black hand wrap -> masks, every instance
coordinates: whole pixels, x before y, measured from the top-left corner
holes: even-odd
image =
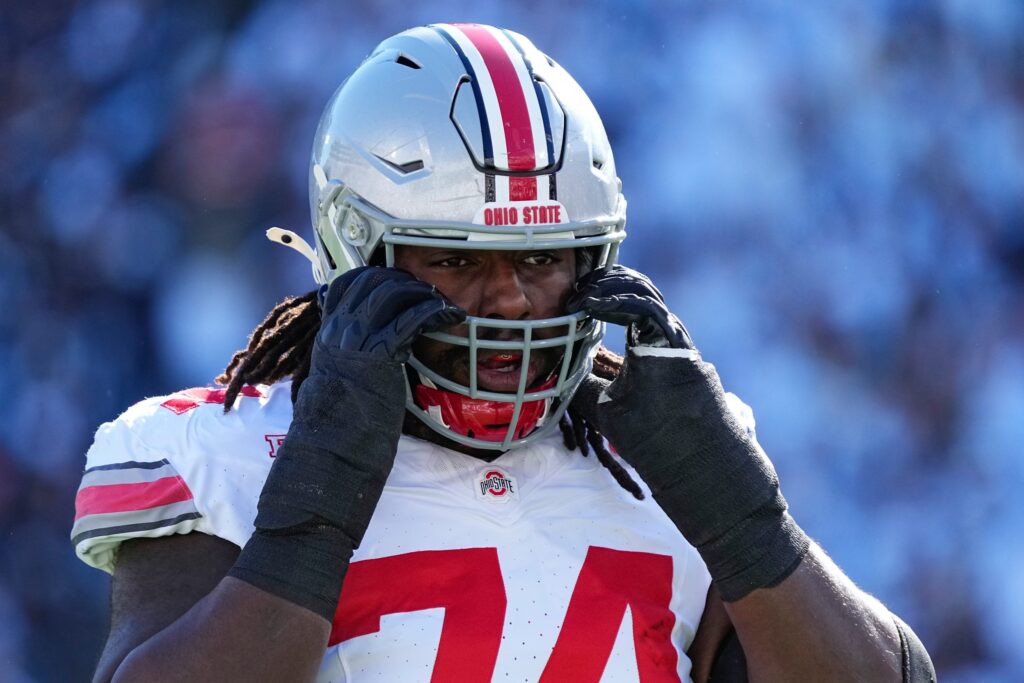
[[[392,466],[404,417],[406,393],[404,363],[416,335],[460,322],[466,315],[429,286],[402,271],[382,268],[362,268],[350,271],[333,282],[324,296],[322,328],[315,342],[309,376],[301,386],[291,426],[261,493],[254,532],[229,574],[332,620],[349,558],[362,539]]]
[[[570,299],[570,311],[577,307],[600,319],[611,320],[617,298],[622,296],[625,312],[616,319],[642,328],[631,332],[633,339],[644,336],[643,308],[650,310],[645,335],[651,340],[655,325],[672,349],[633,346],[628,349],[626,361],[617,379],[610,383],[592,376],[586,380],[574,398],[574,407],[599,429],[648,484],[654,498],[687,539],[700,552],[725,601],[739,600],[754,589],[776,585],[796,568],[809,548],[809,540],[788,513],[773,465],[748,432],[727,407],[725,393],[713,366],[700,360],[684,327],[668,311],[661,296],[642,296],[637,288],[654,287],[647,279],[620,266],[591,272],[581,283],[579,298]]]

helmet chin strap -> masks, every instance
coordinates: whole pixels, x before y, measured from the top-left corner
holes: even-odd
[[[439,388],[430,379],[415,371],[419,381],[413,390],[415,403],[443,427],[461,435],[486,441],[499,442],[504,440],[512,427],[511,422],[515,407],[515,402],[476,399],[457,393]],[[542,426],[549,413],[553,398],[549,398],[530,401],[524,400],[513,438],[520,439]],[[541,391],[553,387],[557,378],[553,375],[534,391]]]

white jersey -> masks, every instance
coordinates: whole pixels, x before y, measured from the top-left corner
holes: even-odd
[[[505,453],[491,464],[413,437],[401,436],[394,466],[362,543],[349,566],[318,681],[689,681],[690,663],[686,655],[703,610],[710,579],[703,561],[649,496],[639,502],[621,488],[595,458],[567,451],[559,437]],[[223,389],[196,389],[141,402],[98,430],[78,494],[72,539],[80,559],[112,573],[118,545],[126,539],[201,531],[243,547],[253,531],[259,494],[292,418],[289,382],[267,387],[247,387],[230,412],[223,413]]]

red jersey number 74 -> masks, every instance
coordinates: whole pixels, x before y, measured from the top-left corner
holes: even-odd
[[[431,681],[491,682],[501,641],[507,601],[496,548],[466,549],[416,552],[352,563],[347,573],[332,630],[330,644],[377,632],[383,615],[444,607],[445,613]],[[591,546],[577,579],[560,632],[542,675],[542,683],[571,680],[583,683],[599,681],[609,658],[627,607],[631,608],[634,644],[640,680],[644,683],[678,682],[676,649],[669,639],[676,619],[668,606],[672,595],[672,557],[662,555],[617,550]]]

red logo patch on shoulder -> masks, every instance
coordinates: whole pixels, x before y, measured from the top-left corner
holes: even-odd
[[[225,401],[226,389],[199,388],[189,389],[175,393],[159,405],[179,415],[183,414],[203,404],[218,404],[223,405]],[[241,396],[257,398],[262,398],[263,394],[255,386],[245,385],[240,392]]]
[[[481,475],[477,482],[477,492],[479,497],[492,502],[506,502],[511,499],[518,499],[518,486],[516,480],[502,469],[494,467],[488,467],[482,471]]]

